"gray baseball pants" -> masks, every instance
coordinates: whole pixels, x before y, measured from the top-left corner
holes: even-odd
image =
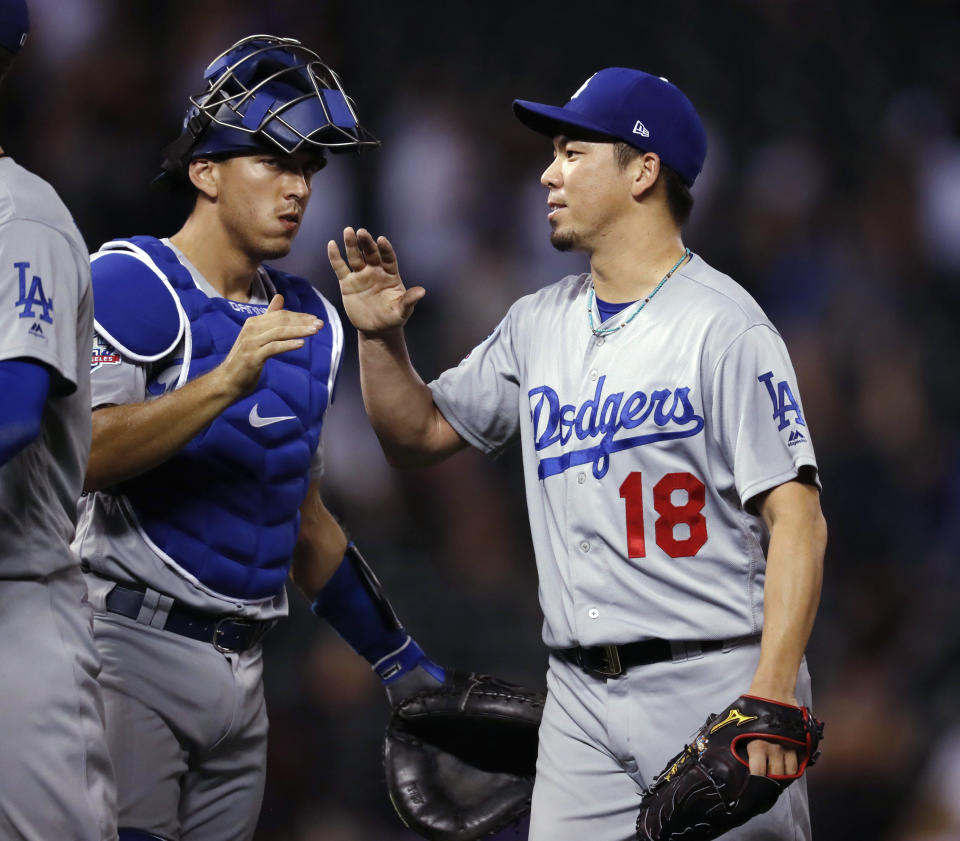
[[[759,658],[760,645],[755,643],[693,656],[679,655],[672,661],[637,667],[616,678],[603,679],[586,674],[580,667],[552,654],[547,677],[548,695],[539,736],[539,748],[529,841],[633,841],[641,792],[682,748],[710,714],[719,712],[748,689]],[[720,837],[724,841],[809,841],[811,836],[805,777],[790,784],[772,809]],[[800,704],[811,706],[810,680],[805,661],[800,670],[797,693]]]

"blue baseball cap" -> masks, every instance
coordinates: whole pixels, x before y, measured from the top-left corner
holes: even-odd
[[[663,162],[677,173],[691,187],[703,166],[707,144],[704,127],[692,104],[681,90],[664,78],[629,68],[613,67],[599,70],[583,84],[566,105],[559,107],[515,99],[513,106],[514,113],[526,126],[539,133],[552,137],[578,129],[620,141],[642,150],[657,153]]]
[[[29,15],[26,0],[0,0],[0,46],[15,54],[25,44],[29,28]]]

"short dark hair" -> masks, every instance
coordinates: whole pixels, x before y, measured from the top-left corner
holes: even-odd
[[[677,226],[682,228],[688,221],[694,203],[694,199],[689,188],[676,171],[666,165],[661,161],[660,171],[663,178],[669,212]],[[630,162],[643,153],[643,151],[624,142],[617,141],[614,145],[614,154],[620,171],[624,170]]]

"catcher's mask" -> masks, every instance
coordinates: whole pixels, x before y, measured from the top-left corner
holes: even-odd
[[[380,145],[378,140],[359,124],[353,101],[348,97],[336,73],[320,59],[319,55],[294,39],[257,34],[240,40],[212,61],[203,74],[207,88],[191,97],[181,136],[163,150],[162,172],[153,183],[168,188],[186,185],[189,161],[202,157],[226,158],[235,155],[267,152],[292,154],[302,149],[315,153],[318,169],[326,163],[325,151],[340,152]]]

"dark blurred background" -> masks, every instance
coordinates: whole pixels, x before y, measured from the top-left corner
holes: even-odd
[[[455,363],[493,328],[514,298],[584,267],[583,257],[552,253],[539,174],[550,160],[549,142],[520,127],[509,110],[515,96],[562,104],[597,68],[625,64],[667,76],[688,94],[707,123],[710,146],[686,240],[691,247],[754,294],[788,341],[820,463],[830,534],[822,608],[809,648],[817,714],[828,721],[824,756],[808,780],[817,839],[960,840],[960,633],[956,619],[960,577],[957,345],[960,308],[960,8],[956,2],[841,2],[770,0],[695,2],[388,2],[209,0],[31,0],[34,31],[2,93],[0,140],[7,152],[57,186],[92,250],[110,236],[175,232],[187,208],[148,190],[163,145],[177,136],[186,101],[211,58],[243,35],[261,32],[298,37],[338,70],[364,124],[384,140],[381,151],[337,158],[315,179],[311,210],[286,268],[306,276],[340,306],[324,243],[351,223],[389,234],[398,250],[405,281],[428,289],[408,329],[413,359],[426,380]],[[408,627],[435,659],[537,686],[545,682],[535,575],[517,453],[491,463],[471,451],[428,471],[399,475],[386,465],[359,401],[355,339],[349,329],[338,398],[327,424],[327,499],[375,567]],[[268,785],[257,841],[398,841],[412,837],[394,819],[383,788],[378,748],[388,706],[368,668],[293,595],[291,618],[267,638],[266,679],[272,725]]]

